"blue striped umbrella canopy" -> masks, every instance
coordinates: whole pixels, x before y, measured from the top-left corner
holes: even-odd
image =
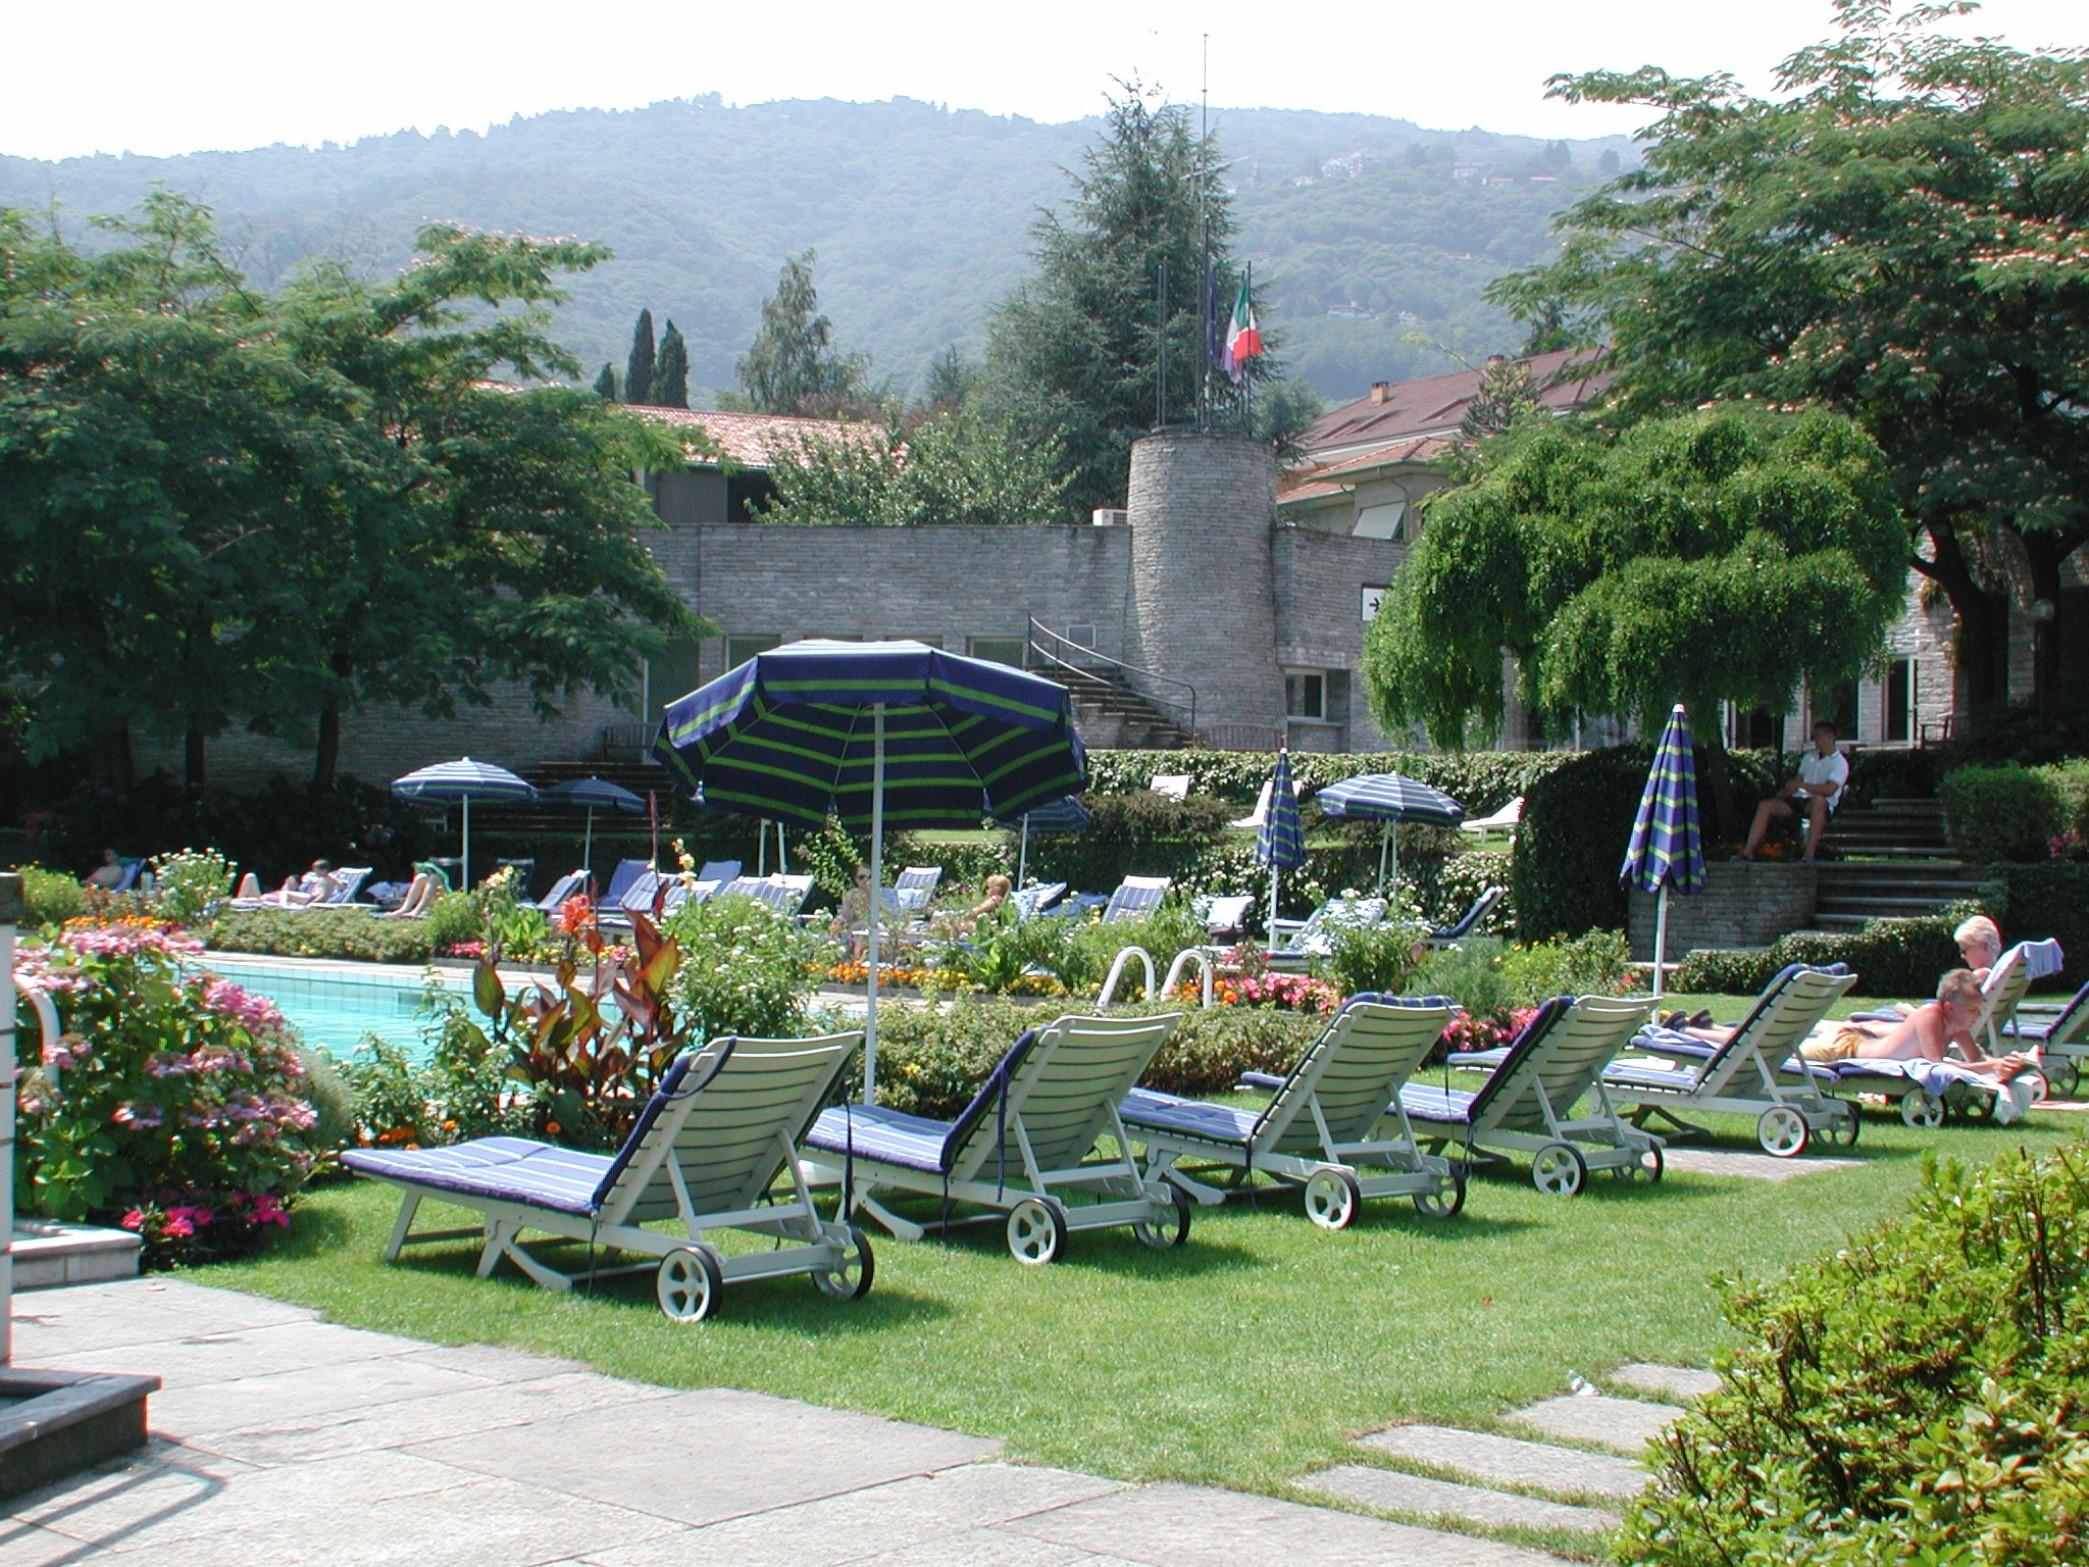
[[[1464,819],[1464,806],[1442,791],[1399,774],[1361,775],[1319,790],[1314,798],[1325,816],[1347,819],[1375,819],[1384,822],[1378,890],[1383,893],[1388,883],[1388,858],[1391,854],[1391,875],[1397,879],[1396,825],[1407,821],[1455,829]]]
[[[470,810],[472,803],[514,803],[537,799],[537,790],[523,778],[505,768],[464,757],[417,770],[392,781],[391,792],[403,798],[441,803],[458,802],[462,807],[461,885],[469,890]]]
[[[1025,886],[1027,879],[1027,840],[1033,831],[1043,833],[1067,833],[1084,831],[1094,819],[1087,808],[1075,797],[1068,796],[1038,806],[1022,814],[1017,887]]]
[[[1272,932],[1277,916],[1279,880],[1282,870],[1297,868],[1305,863],[1306,851],[1304,831],[1296,794],[1293,787],[1288,750],[1280,750],[1273,771],[1267,808],[1262,825],[1258,830],[1255,848],[1257,860],[1271,869],[1270,916]]]
[[[692,793],[700,787],[710,805],[818,827],[831,812],[848,828],[870,830],[872,883],[869,913],[865,1098],[874,1091],[882,836],[888,821],[910,829],[977,826],[984,791],[987,815],[1011,822],[1031,808],[1083,790],[1087,783],[1086,759],[1064,687],[1017,669],[908,642],[804,641],[764,652],[666,707],[651,753]]]
[[[629,814],[643,813],[646,809],[646,801],[634,792],[610,781],[592,775],[586,779],[574,780],[552,786],[542,791],[543,799],[586,811],[583,869],[591,872],[592,828],[593,816],[598,809]]]
[[[758,875],[768,876],[767,851],[770,829],[774,828],[778,851],[777,873],[788,873],[785,823],[762,816],[757,818],[758,838]],[[700,786],[692,797],[692,803],[702,810],[716,811],[722,814],[744,817],[751,813],[741,808],[729,808],[713,805]]]
[[[1620,872],[1621,884],[1658,896],[1654,961],[1654,994],[1661,994],[1668,894],[1688,895],[1702,890],[1707,878],[1699,822],[1692,736],[1683,704],[1676,704],[1657,744]]]

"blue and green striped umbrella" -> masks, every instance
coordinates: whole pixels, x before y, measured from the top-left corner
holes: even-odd
[[[850,830],[869,830],[872,846],[867,951],[866,1099],[874,1088],[882,837],[888,823],[907,829],[977,827],[983,790],[987,815],[1010,823],[1032,808],[1086,788],[1086,759],[1064,687],[1021,670],[909,642],[802,641],[762,653],[666,707],[651,755],[709,805],[818,827],[832,813]]]
[[[1305,863],[1306,851],[1304,830],[1292,779],[1287,750],[1280,749],[1273,772],[1267,809],[1256,839],[1255,852],[1258,862],[1268,866],[1271,872],[1270,915],[1272,932],[1277,916],[1279,878],[1282,870],[1297,868]]]
[[[462,808],[460,887],[470,891],[470,815],[472,803],[519,803],[537,799],[537,791],[528,781],[506,769],[464,757],[459,760],[431,765],[393,780],[391,793],[403,798],[444,803],[459,802]]]
[[[1620,872],[1620,883],[1657,896],[1653,991],[1658,996],[1662,989],[1668,898],[1671,891],[1683,896],[1703,890],[1706,878],[1699,819],[1692,738],[1683,704],[1676,705],[1657,745]]]

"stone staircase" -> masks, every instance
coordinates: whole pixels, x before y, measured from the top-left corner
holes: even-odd
[[[1095,672],[1054,665],[1033,671],[1068,688],[1082,740],[1089,749],[1180,749],[1193,743],[1190,736],[1159,706],[1132,688]]]
[[[1980,869],[1950,856],[1942,806],[1935,800],[1882,798],[1866,809],[1846,811],[1832,822],[1826,842],[1838,858],[1819,863],[1814,930],[1847,933],[1873,918],[1920,916],[1977,894],[1983,876]]]

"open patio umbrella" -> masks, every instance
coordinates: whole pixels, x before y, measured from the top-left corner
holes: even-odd
[[[559,784],[542,791],[542,798],[573,808],[584,808],[586,812],[583,868],[591,874],[592,822],[597,809],[628,814],[640,814],[646,810],[646,801],[634,792],[612,782],[592,776]]]
[[[1642,890],[1657,897],[1653,994],[1662,995],[1669,892],[1686,895],[1702,891],[1706,881],[1695,780],[1693,742],[1683,704],[1676,704],[1655,751],[1620,872],[1621,884]]]
[[[1408,821],[1455,829],[1464,820],[1464,806],[1442,791],[1399,774],[1374,774],[1352,778],[1319,790],[1315,800],[1325,815],[1343,819],[1376,819],[1384,822],[1377,893],[1386,894],[1389,856],[1393,882],[1397,880],[1397,824]]]
[[[1293,788],[1287,750],[1279,750],[1274,768],[1265,818],[1257,834],[1255,849],[1257,861],[1270,867],[1271,874],[1269,928],[1273,934],[1277,917],[1279,881],[1282,870],[1297,868],[1306,862],[1306,850],[1304,832],[1296,794]]]
[[[788,874],[787,854],[784,823],[764,817],[758,818],[758,853],[757,876],[768,876],[767,853],[770,827],[774,827],[778,853],[777,874]],[[700,787],[692,797],[692,802],[700,809],[724,810],[708,801]],[[746,813],[732,811],[725,814],[741,815]]]
[[[1028,839],[1033,830],[1042,833],[1066,833],[1082,831],[1092,822],[1092,815],[1076,797],[1069,796],[1049,802],[1024,813],[1021,819],[1017,889],[1023,888],[1027,880],[1027,851]]]
[[[470,815],[472,803],[515,803],[537,799],[537,791],[526,780],[504,768],[466,758],[433,765],[392,780],[392,793],[403,798],[444,803],[460,801],[462,808],[462,838],[460,873],[461,889],[470,890]]]
[[[651,753],[691,792],[701,787],[709,804],[816,827],[832,812],[847,829],[868,830],[871,839],[865,1097],[874,1094],[883,833],[889,821],[910,829],[977,827],[984,790],[987,814],[1001,822],[1087,787],[1086,760],[1064,687],[1021,670],[905,641],[856,643],[807,640],[766,651],[666,707]]]

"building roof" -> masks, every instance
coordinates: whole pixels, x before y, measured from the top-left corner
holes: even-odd
[[[869,422],[633,404],[630,411],[673,427],[700,430],[723,456],[742,467],[760,469],[771,467],[778,452],[789,456],[802,439],[821,438],[846,442],[869,439],[880,427]]]

